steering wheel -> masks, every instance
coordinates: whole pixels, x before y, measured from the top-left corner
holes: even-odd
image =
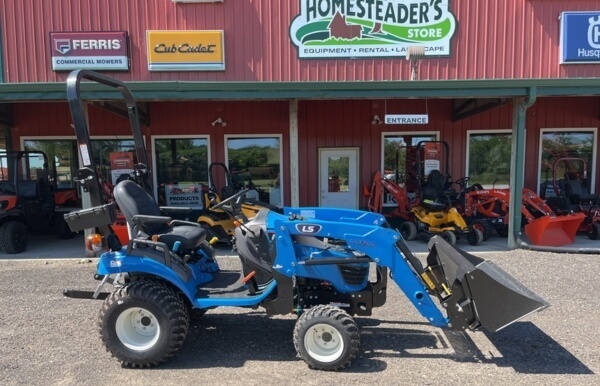
[[[250,190],[248,189],[244,189],[240,191],[231,196],[224,200],[214,205],[211,209],[218,209],[223,207],[226,205],[230,205],[235,202],[239,202],[244,195]]]
[[[149,172],[149,170],[148,166],[142,163],[138,163],[134,165],[134,172],[133,172],[135,177],[138,178],[146,176]]]
[[[467,184],[470,179],[470,177],[464,177],[455,181],[455,184],[459,185],[463,191],[467,186]]]

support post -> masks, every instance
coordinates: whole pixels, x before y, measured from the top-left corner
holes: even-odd
[[[515,231],[520,231],[521,227],[521,221],[522,193],[524,176],[525,146],[526,110],[535,103],[537,95],[537,89],[531,86],[527,98],[519,98],[515,97],[513,101],[513,118],[512,137],[511,160],[510,182],[509,225],[508,231],[509,235],[508,240],[508,249],[516,249],[517,245],[515,237]]]
[[[299,200],[299,160],[298,137],[298,100],[294,99],[289,102],[289,123],[290,153],[290,178],[291,200],[291,206],[296,207],[300,205]]]

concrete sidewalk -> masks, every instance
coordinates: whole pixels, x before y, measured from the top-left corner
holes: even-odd
[[[57,239],[52,235],[30,235],[30,241],[27,250],[22,253],[12,255],[0,252],[0,260],[44,259],[79,258],[86,258],[83,233],[79,233],[74,239],[68,240],[61,240]],[[507,239],[497,236],[493,236],[478,246],[470,246],[466,240],[459,240],[456,245],[465,251],[475,254],[508,251]],[[600,253],[600,240],[590,240],[584,233],[576,237],[575,243],[569,246],[580,248],[599,248]],[[428,252],[426,241],[417,240],[408,242],[411,249],[415,254],[424,254]],[[217,248],[219,256],[236,255],[230,248],[223,246]]]

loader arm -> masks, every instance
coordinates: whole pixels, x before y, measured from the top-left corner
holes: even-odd
[[[346,256],[346,264],[360,264],[367,258],[379,266],[388,268],[394,281],[421,315],[434,326],[451,328],[460,331],[467,329],[475,330],[481,327],[495,331],[535,311],[546,307],[547,303],[492,263],[468,254],[452,246],[439,237],[432,238],[426,268],[412,252],[397,230],[388,227],[386,222],[382,225],[362,223],[358,221],[342,221],[343,218],[360,218],[359,211],[318,208],[312,208],[313,218],[289,217],[271,213],[274,218],[269,221],[273,226],[276,254],[273,269],[288,277],[309,277],[316,267],[329,264],[328,255],[319,253],[299,254],[297,246],[298,236],[344,240],[345,246],[356,252]],[[444,315],[434,301],[433,296],[437,297],[448,316]],[[332,265],[339,263],[340,258],[330,260]]]

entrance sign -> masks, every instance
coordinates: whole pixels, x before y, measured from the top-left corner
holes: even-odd
[[[600,11],[595,12],[562,12],[560,18],[560,64],[581,63],[600,63]]]
[[[395,115],[385,114],[385,124],[428,124],[428,115]]]
[[[425,56],[450,56],[450,42],[456,30],[456,19],[449,9],[449,0],[300,0],[301,13],[292,21],[290,28],[290,38],[298,50],[298,58],[359,58],[382,57],[405,57],[409,46],[425,46]]]

